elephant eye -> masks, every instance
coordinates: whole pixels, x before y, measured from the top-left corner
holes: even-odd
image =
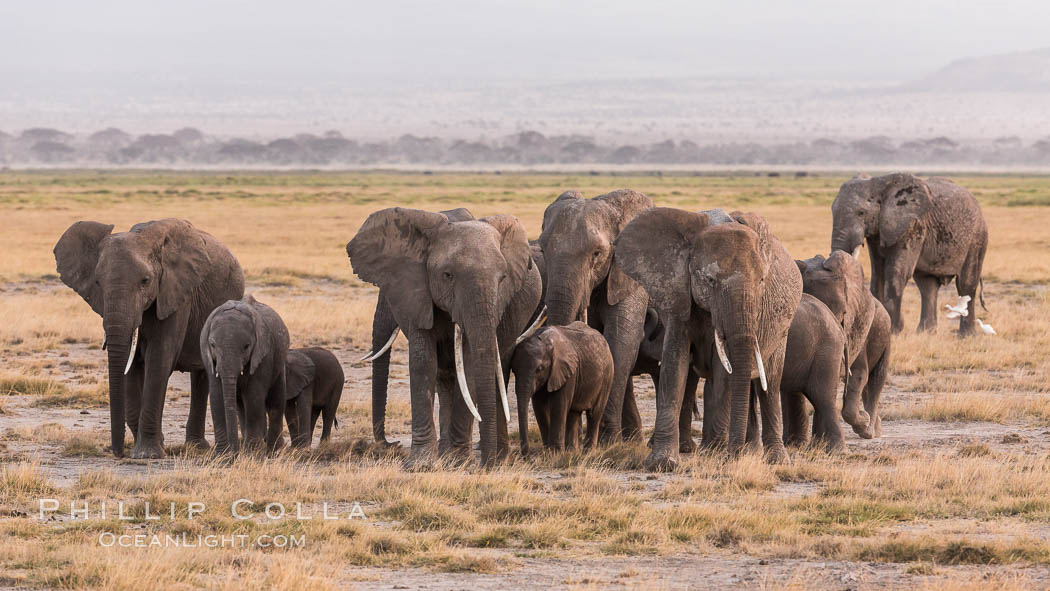
[[[243,347],[243,350],[246,351],[249,349],[249,345],[247,344],[246,343]]]
[[[601,255],[602,254],[601,250],[595,250],[592,255],[594,259],[598,259]]]
[[[148,285],[149,281],[149,277],[145,277],[141,280],[141,284],[144,286]]]
[[[446,281],[451,281],[452,277],[452,273],[449,271],[443,271],[443,276]]]

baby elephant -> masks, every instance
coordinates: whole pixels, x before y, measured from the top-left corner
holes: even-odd
[[[881,437],[881,420],[878,410],[881,393],[887,379],[890,361],[890,343],[892,328],[890,317],[882,303],[866,288],[862,265],[849,252],[835,251],[826,258],[820,255],[804,261],[796,261],[802,275],[804,292],[814,296],[825,303],[845,333],[846,341],[843,356],[848,364],[849,370],[842,409],[842,417],[861,438]]]
[[[287,361],[287,398],[285,414],[293,447],[309,449],[312,442],[314,426],[319,415],[323,416],[321,443],[329,439],[333,423],[337,424],[336,415],[344,383],[344,373],[340,363],[333,353],[324,348],[313,347],[289,350]]]
[[[245,448],[257,448],[265,441],[267,448],[274,451],[282,433],[282,418],[286,397],[286,361],[289,345],[288,331],[279,315],[270,307],[257,301],[250,295],[241,300],[230,300],[216,308],[209,316],[201,332],[200,347],[203,362],[209,377],[209,389],[215,435],[215,453],[239,452],[238,421],[243,432]]]
[[[613,378],[613,359],[606,340],[601,334],[584,323],[578,321],[566,326],[553,326],[543,328],[517,346],[511,360],[511,368],[515,375],[521,451],[523,455],[529,454],[528,433],[528,405],[530,396],[545,448],[561,451],[577,448],[580,436],[581,414],[587,412],[587,429],[585,442],[588,447],[595,445],[599,426]]]

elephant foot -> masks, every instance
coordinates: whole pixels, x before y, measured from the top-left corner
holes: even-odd
[[[130,457],[136,459],[159,459],[165,457],[165,451],[163,447],[163,442],[162,438],[150,439],[142,438],[136,441]]]
[[[698,447],[692,437],[687,436],[681,439],[680,437],[679,452],[681,454],[690,454],[695,453]]]
[[[610,446],[620,441],[621,437],[620,429],[618,427],[613,429],[603,426],[599,428],[598,443],[603,446]]]
[[[765,459],[768,464],[779,464],[784,463],[787,459],[787,453],[785,447],[782,445],[771,445],[765,452]]]
[[[442,461],[454,466],[463,466],[473,460],[473,451],[470,445],[463,445],[449,446],[444,450],[439,452],[439,456]]]
[[[880,438],[882,434],[881,425],[881,417],[876,414],[874,419],[872,422],[872,433],[874,438]]]
[[[192,437],[187,437],[186,442],[186,448],[201,451],[207,451],[211,449],[210,443],[202,436],[194,436]]]
[[[431,445],[414,445],[404,463],[404,469],[411,472],[422,471],[427,471],[433,469],[437,458],[435,446]]]
[[[398,441],[390,441],[384,438],[376,440],[377,445],[383,448],[400,448],[402,444]]]
[[[644,469],[651,472],[669,472],[674,470],[677,466],[679,462],[678,454],[667,451],[662,451],[653,450],[646,459],[643,464]]]
[[[849,414],[843,410],[842,417],[845,422],[850,425],[856,434],[865,439],[872,439],[872,432],[869,426],[871,422],[869,414],[863,410],[858,410]]]

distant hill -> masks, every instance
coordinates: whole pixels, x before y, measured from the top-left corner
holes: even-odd
[[[929,91],[999,92],[1050,92],[1050,47],[1038,50],[956,60],[948,65],[921,79],[906,85],[908,90]]]

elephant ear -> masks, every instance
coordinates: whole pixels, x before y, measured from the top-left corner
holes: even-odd
[[[748,227],[755,231],[758,236],[762,263],[762,277],[768,276],[774,255],[774,250],[777,245],[777,241],[764,217],[756,213],[734,211],[729,215],[739,223]]]
[[[314,381],[316,373],[316,366],[309,356],[302,352],[297,350],[292,350],[288,352],[286,363],[286,400],[290,400],[298,397],[309,384]]]
[[[528,241],[526,231],[518,218],[512,215],[496,215],[486,217],[479,220],[494,227],[501,235],[501,252],[507,263],[509,276],[512,288],[511,293],[516,292],[524,283],[527,272],[531,269],[533,264],[532,251]]]
[[[84,299],[98,315],[103,315],[104,307],[102,290],[96,282],[95,272],[98,261],[101,241],[110,235],[114,226],[91,221],[78,221],[68,228],[56,244],[53,250],[56,261],[57,270],[62,281]]]
[[[877,193],[881,198],[881,205],[879,217],[879,236],[880,246],[886,247],[899,243],[929,210],[932,199],[928,186],[921,179],[909,174],[893,174],[875,179]]]
[[[549,331],[546,337],[552,340],[552,355],[550,376],[547,385],[547,392],[553,392],[562,388],[571,377],[575,375],[579,368],[580,359],[575,347],[560,331]]]
[[[210,263],[205,236],[187,221],[178,219],[168,219],[146,224],[137,225],[131,231],[154,236],[160,244],[159,249],[160,271],[157,298],[157,317],[164,320],[178,309],[188,305],[204,279]]]
[[[444,214],[397,207],[382,210],[371,214],[351,241],[347,244],[346,249],[353,271],[363,280],[378,286],[385,293],[396,320],[404,326],[426,329],[433,327],[433,301],[429,291],[426,264],[431,233],[450,222]]]
[[[202,361],[205,370],[210,378],[215,372],[214,367],[214,363],[211,357],[209,343],[209,336],[213,320],[219,310],[225,307],[225,303],[216,308],[210,313],[205,322],[200,333],[199,342]]]
[[[468,209],[462,207],[454,209],[441,211],[440,213],[446,216],[450,222],[473,221],[476,219]]]
[[[263,305],[256,300],[252,295],[248,295],[245,300],[253,322],[255,340],[250,359],[250,365],[249,372],[253,375],[263,360],[270,351],[272,347],[271,339],[268,337],[267,330],[264,319],[259,310]]]
[[[549,205],[545,209],[541,228],[541,232],[545,230],[548,226],[548,220],[554,215],[568,202],[582,200],[583,196],[577,191],[573,190],[569,190],[564,192]]]
[[[613,217],[610,221],[614,235],[618,235],[639,213],[653,207],[653,202],[648,196],[639,192],[627,189],[621,189],[594,198],[593,200],[607,204],[613,213]],[[607,300],[610,305],[616,305],[622,301],[631,293],[638,289],[639,285],[615,265],[611,265],[607,282]]]
[[[648,208],[639,214],[619,234],[615,241],[614,265],[645,289],[653,305],[661,314],[665,312],[681,317],[689,313],[692,301],[688,265],[694,240],[709,224],[708,215],[701,213],[694,213],[672,208]]]

